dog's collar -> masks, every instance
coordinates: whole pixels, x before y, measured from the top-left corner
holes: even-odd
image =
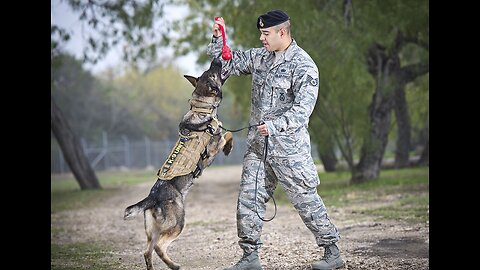
[[[212,107],[210,108],[206,108],[200,107],[192,106],[190,110],[194,112],[201,113],[211,114],[214,110],[216,108]]]
[[[219,102],[215,102],[215,99],[211,100],[214,102],[209,102],[209,100],[191,99],[189,102],[191,106],[190,110],[194,112],[201,113],[212,114],[215,109],[219,107],[218,106]]]
[[[186,141],[190,139],[200,137],[198,136],[202,136],[198,134],[205,132],[210,136],[214,136],[220,134],[221,128],[221,124],[219,120],[215,117],[212,117],[212,118],[207,125],[206,128],[199,130],[186,130],[189,132],[183,135],[181,130],[179,133],[179,135],[182,140]],[[191,134],[190,131],[194,131]]]

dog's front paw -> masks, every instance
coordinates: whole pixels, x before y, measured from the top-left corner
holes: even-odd
[[[223,151],[226,156],[228,156],[233,148],[233,136],[231,132],[226,132],[223,136],[226,141],[226,142],[223,148]]]

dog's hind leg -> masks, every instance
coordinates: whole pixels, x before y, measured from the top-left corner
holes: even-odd
[[[167,253],[167,249],[170,244],[178,237],[181,232],[181,229],[176,228],[172,231],[170,231],[162,235],[159,240],[156,246],[155,245],[155,250],[158,255],[165,263],[169,268],[173,270],[177,270],[180,269],[180,265],[177,264],[171,260]]]
[[[147,247],[144,253],[145,263],[146,261],[147,270],[153,270],[152,255],[154,249],[159,238],[160,238],[160,234],[157,229],[156,231],[155,224],[155,220],[150,209],[145,211],[144,218],[145,226],[145,230],[147,237]]]
[[[154,243],[153,245],[155,239],[152,239],[155,237],[147,237],[147,248],[144,253],[145,263],[146,261],[147,270],[153,270],[152,255],[154,247]],[[154,238],[158,238],[158,235],[152,235],[157,237]]]

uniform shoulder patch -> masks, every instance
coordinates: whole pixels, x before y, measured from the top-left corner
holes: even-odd
[[[313,86],[317,86],[318,84],[318,78],[314,78],[309,75],[307,75],[307,83],[309,83]]]

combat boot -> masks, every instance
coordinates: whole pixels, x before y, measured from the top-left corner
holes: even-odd
[[[263,270],[262,266],[261,266],[259,257],[258,256],[258,251],[254,251],[250,253],[244,253],[243,257],[234,265],[228,268],[223,269],[225,270]]]
[[[315,262],[311,265],[313,270],[331,270],[343,267],[345,263],[344,262],[340,255],[340,252],[336,244],[332,244],[330,245],[325,247],[324,255],[321,260]]]

